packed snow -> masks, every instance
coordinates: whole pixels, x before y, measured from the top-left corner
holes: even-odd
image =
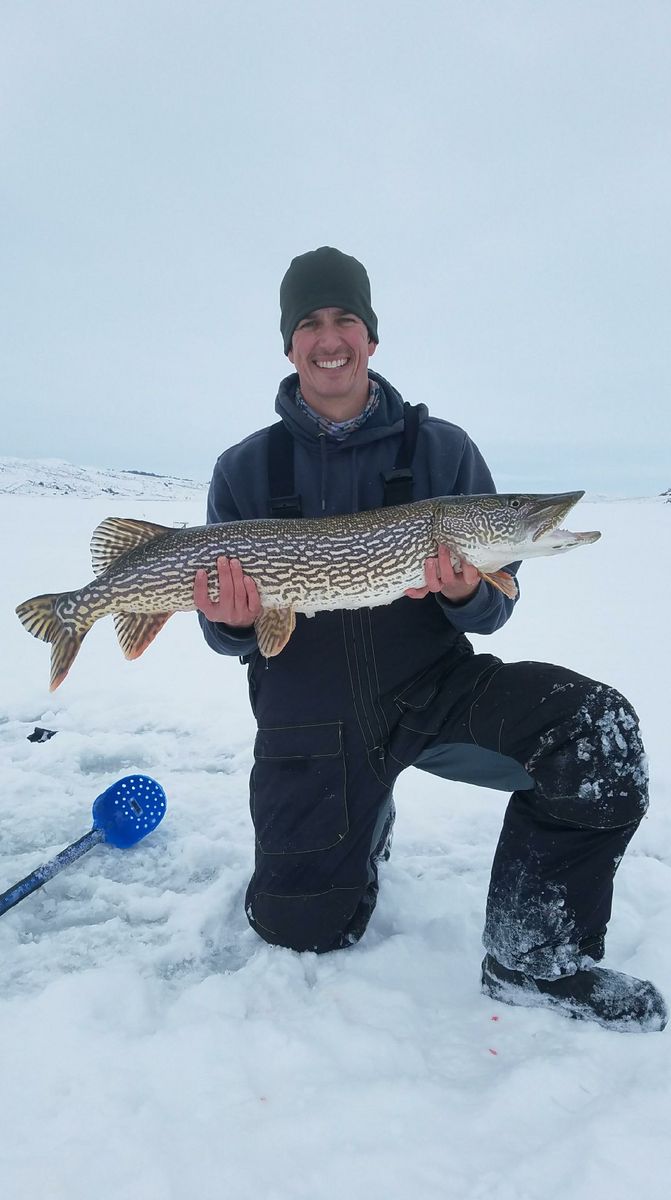
[[[6,1200],[223,1200],[443,1200],[631,1200],[666,1200],[671,1164],[671,1033],[624,1035],[537,1009],[505,1007],[479,994],[480,940],[489,871],[506,796],[408,771],[397,787],[398,814],[391,860],[382,869],[379,904],[363,941],[351,949],[319,957],[266,946],[247,925],[242,902],[254,855],[247,789],[254,730],[242,666],[209,651],[193,614],[177,614],[137,663],[123,660],[110,619],[93,627],[63,687],[48,694],[49,648],[22,630],[13,608],[34,593],[71,589],[91,579],[88,545],[93,527],[107,515],[147,518],[170,526],[204,520],[205,488],[158,501],[153,477],[134,475],[135,496],[103,494],[64,469],[59,490],[38,486],[42,468],[24,463],[0,498],[4,564],[0,611],[2,686],[0,697],[0,893],[89,830],[94,798],[123,775],[141,771],[160,781],[168,796],[168,814],[152,835],[128,851],[98,846],[0,918],[3,985],[0,1003],[0,1185]],[[653,980],[671,1001],[671,776],[666,695],[671,671],[668,608],[671,508],[660,498],[581,503],[566,523],[573,529],[602,529],[602,540],[563,557],[526,563],[520,572],[522,599],[505,629],[475,644],[507,658],[553,660],[611,683],[628,695],[640,715],[651,767],[651,809],[619,868],[606,964]],[[58,731],[48,742],[27,740],[36,726]]]

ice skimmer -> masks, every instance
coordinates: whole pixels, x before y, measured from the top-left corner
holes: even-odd
[[[122,849],[131,847],[156,828],[166,812],[166,797],[162,787],[150,777],[143,775],[130,775],[116,782],[95,799],[92,807],[93,827],[89,832],[0,895],[0,916],[6,912],[96,845],[103,842]]]

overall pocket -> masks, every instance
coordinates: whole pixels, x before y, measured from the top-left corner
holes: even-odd
[[[293,726],[259,728],[254,747],[255,761],[250,781],[251,809],[258,846],[263,853],[280,855],[321,851],[337,845],[349,831],[346,795],[346,776],[342,725],[338,722]]]
[[[455,643],[449,652],[418,675],[393,697],[395,706],[400,713],[399,726],[412,732],[427,736],[437,736],[460,697],[462,668],[468,669],[468,665],[473,658],[473,648],[463,635]]]
[[[423,734],[436,734],[442,722],[440,717],[433,711],[427,711],[437,697],[445,670],[442,664],[433,665],[394,695],[394,703],[401,715],[398,724],[402,727]]]

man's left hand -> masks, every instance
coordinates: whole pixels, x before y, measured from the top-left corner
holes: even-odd
[[[438,547],[438,556],[425,559],[424,570],[426,583],[424,587],[408,589],[405,593],[409,598],[423,599],[428,593],[440,593],[453,603],[464,602],[474,594],[480,584],[480,575],[476,568],[465,562],[461,564],[462,570],[457,573],[452,566],[450,549],[442,545]]]

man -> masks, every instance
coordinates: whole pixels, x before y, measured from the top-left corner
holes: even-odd
[[[346,946],[362,936],[376,901],[378,861],[389,853],[394,781],[410,765],[444,777],[512,791],[492,869],[485,928],[482,985],[485,994],[510,1003],[540,1004],[617,1029],[661,1030],[668,1019],[664,1000],[651,983],[596,966],[602,955],[616,867],[647,806],[647,773],[636,716],[628,702],[613,689],[556,666],[540,663],[504,664],[492,654],[474,654],[466,633],[491,634],[509,618],[514,604],[466,565],[456,573],[445,547],[425,563],[425,585],[386,607],[297,617],[296,629],[282,653],[267,661],[258,652],[253,624],[261,609],[257,588],[236,560],[219,559],[219,599],[209,596],[206,572],[199,572],[193,593],[206,640],[212,649],[247,661],[251,703],[258,723],[250,791],[256,839],[255,869],[246,898],[249,922],[267,942],[319,953]],[[379,337],[367,273],[359,261],[328,246],[294,258],[280,286],[281,324],[285,352],[296,371],[281,383],[275,407],[283,424],[259,431],[220,455],[208,499],[208,522],[286,515],[310,517],[363,510],[404,499],[496,490],[482,456],[462,429],[404,404],[394,387],[368,367]]]

